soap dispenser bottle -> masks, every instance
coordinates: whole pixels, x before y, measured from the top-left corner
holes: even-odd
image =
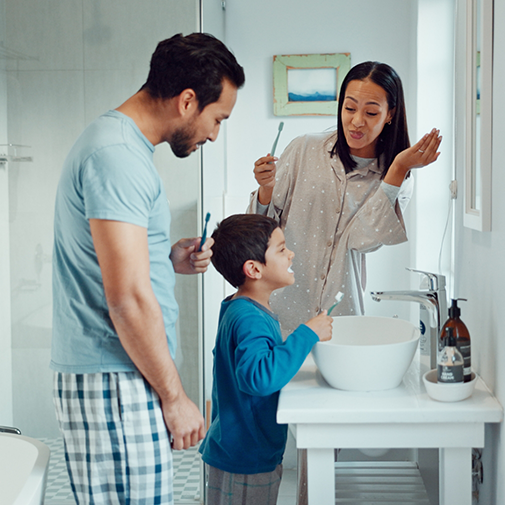
[[[457,348],[456,340],[453,334],[453,327],[448,327],[444,339],[443,348],[439,355],[437,370],[437,381],[443,383],[460,383],[464,382],[464,360],[462,355]]]
[[[452,328],[452,334],[456,340],[456,344],[458,349],[462,355],[464,360],[464,382],[468,382],[471,381],[471,344],[469,331],[464,323],[460,318],[461,311],[458,305],[458,300],[462,301],[466,301],[466,299],[459,298],[457,299],[451,299],[451,306],[449,309],[449,317],[442,328],[439,341],[439,353],[442,350],[445,337],[448,335],[448,329]]]

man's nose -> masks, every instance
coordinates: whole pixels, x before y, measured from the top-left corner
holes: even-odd
[[[217,124],[211,133],[208,137],[208,140],[212,142],[214,142],[217,138],[220,130],[220,126],[221,125]]]

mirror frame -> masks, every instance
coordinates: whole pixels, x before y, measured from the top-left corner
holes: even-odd
[[[466,0],[466,69],[465,140],[465,181],[464,204],[464,226],[479,231],[491,231],[491,190],[492,146],[492,76],[493,54],[493,0]],[[476,123],[477,107],[477,68],[478,64],[477,47],[477,34],[479,30],[481,39],[480,44],[480,134],[477,139]],[[476,174],[476,157],[479,153],[480,172]],[[480,187],[479,195],[480,205],[475,205],[475,196]],[[480,26],[478,31],[477,23],[480,18]],[[479,185],[475,180],[479,176]],[[480,6],[480,12],[476,11]]]

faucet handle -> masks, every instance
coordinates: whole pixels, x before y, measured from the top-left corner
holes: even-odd
[[[445,288],[445,276],[441,274],[437,274],[406,267],[407,270],[412,272],[419,273],[424,275],[428,278],[431,290],[437,290]]]

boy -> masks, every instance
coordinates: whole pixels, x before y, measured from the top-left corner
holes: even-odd
[[[294,255],[286,246],[283,232],[273,219],[258,214],[232,215],[221,222],[212,235],[214,241],[212,261],[217,270],[238,290],[222,302],[214,354],[212,425],[200,448],[202,459],[208,464],[208,505],[258,504],[275,505],[282,474],[282,459],[287,437],[287,426],[276,424],[276,413],[280,389],[296,374],[314,344],[331,338],[332,318],[323,313],[301,325],[283,342],[277,317],[270,309],[269,298],[274,290],[293,284],[294,276],[291,266]]]

